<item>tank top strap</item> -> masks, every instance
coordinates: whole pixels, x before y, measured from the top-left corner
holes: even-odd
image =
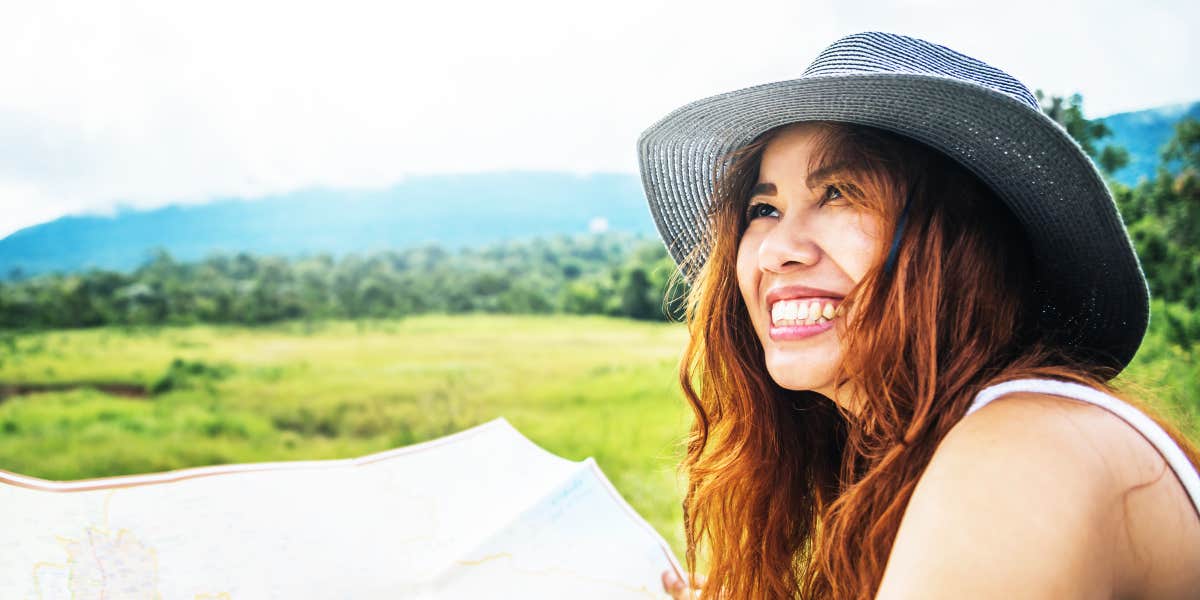
[[[1135,407],[1109,394],[1081,384],[1047,379],[1017,379],[987,387],[978,393],[965,414],[969,415],[999,398],[1012,393],[1038,393],[1070,398],[1099,406],[1113,413],[1135,429],[1154,446],[1176,475],[1191,499],[1198,516],[1200,516],[1200,475],[1179,446],[1157,423]]]

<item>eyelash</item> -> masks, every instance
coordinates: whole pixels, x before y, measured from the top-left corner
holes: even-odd
[[[824,193],[818,203],[818,207],[822,207],[834,200],[841,199],[844,195],[836,185],[830,184],[825,187]],[[764,217],[769,215],[761,214],[755,214],[755,211],[762,207],[767,207],[774,209],[773,205],[763,202],[756,202],[751,204],[747,207],[746,214],[747,221],[751,221],[759,217]],[[831,198],[830,191],[836,192],[836,196]]]

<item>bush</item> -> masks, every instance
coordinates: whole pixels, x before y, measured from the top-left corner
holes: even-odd
[[[147,392],[152,395],[157,395],[180,389],[189,389],[202,382],[210,384],[226,377],[234,371],[230,365],[210,365],[202,361],[189,361],[176,357],[170,364],[166,371],[147,387]]]

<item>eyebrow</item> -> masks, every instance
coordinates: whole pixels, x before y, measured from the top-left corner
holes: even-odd
[[[815,188],[824,181],[830,179],[834,175],[847,169],[848,164],[843,162],[841,163],[829,164],[816,169],[807,175],[805,183],[809,189]],[[766,182],[758,183],[751,189],[750,197],[755,197],[760,195],[773,196],[777,194],[777,188],[774,183]]]
[[[777,189],[774,183],[758,183],[751,189],[750,197],[753,197],[763,195],[773,196],[777,194]]]
[[[834,175],[847,169],[849,165],[846,161],[822,166],[809,173],[806,178],[806,186],[810,189],[816,187],[821,183],[829,179]]]

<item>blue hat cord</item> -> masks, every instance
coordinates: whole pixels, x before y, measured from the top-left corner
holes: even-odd
[[[884,266],[884,274],[890,274],[895,265],[897,259],[902,233],[906,225],[908,213],[912,202],[914,192],[919,182],[919,175],[918,180],[909,188],[905,204],[902,209],[900,216],[895,229],[893,239],[889,253]]]

